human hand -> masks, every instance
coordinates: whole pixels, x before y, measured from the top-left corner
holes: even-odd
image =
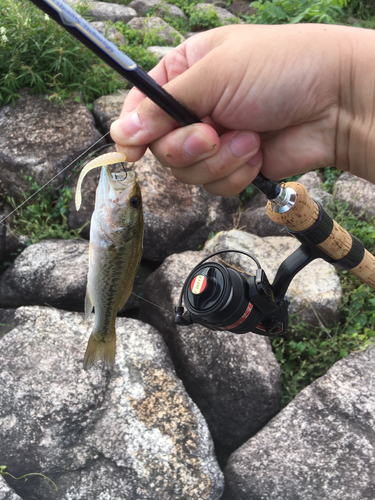
[[[150,72],[151,76],[178,100],[205,122],[180,128],[173,119],[135,88],[128,94],[119,120],[112,125],[111,134],[119,150],[126,152],[129,161],[139,160],[148,146],[161,163],[169,167],[178,180],[191,184],[202,184],[211,193],[225,196],[238,193],[252,182],[260,169],[265,176],[275,180],[324,166],[335,165],[367,178],[371,177],[363,163],[375,154],[365,141],[372,124],[374,73],[365,62],[374,58],[375,40],[370,30],[324,25],[290,25],[276,26],[236,25],[216,29],[192,37],[171,52]],[[369,96],[371,105],[364,109],[364,104]],[[364,67],[366,78],[361,78]]]

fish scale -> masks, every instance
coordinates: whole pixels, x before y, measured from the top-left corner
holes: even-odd
[[[84,359],[84,369],[89,369],[99,358],[109,365],[114,362],[116,337],[115,322],[118,311],[122,308],[128,299],[132,290],[135,277],[142,255],[144,222],[143,217],[141,192],[137,180],[137,174],[131,171],[126,174],[111,174],[108,166],[102,166],[101,174],[96,194],[95,210],[92,216],[90,234],[89,264],[88,281],[85,302],[85,311],[87,319],[95,307],[95,323],[88,344]],[[79,188],[84,176],[90,169],[88,164],[79,180]],[[101,166],[99,157],[93,167]],[[77,197],[80,203],[80,192]]]

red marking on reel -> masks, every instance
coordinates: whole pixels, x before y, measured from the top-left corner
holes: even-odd
[[[195,294],[199,294],[203,292],[207,285],[207,279],[205,276],[201,275],[197,275],[191,282],[190,287],[192,293]]]
[[[256,326],[256,330],[257,329],[261,331],[266,332],[266,330],[262,323],[260,323]],[[281,326],[278,331],[274,333],[272,332],[275,336],[276,335],[280,334],[283,330],[283,324],[281,324]]]
[[[244,322],[247,318],[251,312],[253,308],[253,305],[250,301],[243,315],[233,324],[229,326],[220,328],[223,330],[227,330],[235,328]]]

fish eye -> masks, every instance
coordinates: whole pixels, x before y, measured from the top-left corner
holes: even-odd
[[[132,207],[136,208],[140,205],[141,201],[139,197],[135,196],[130,199],[130,203]]]

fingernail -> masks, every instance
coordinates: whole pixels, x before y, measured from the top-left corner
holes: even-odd
[[[238,132],[232,139],[230,147],[233,154],[237,157],[242,157],[247,155],[255,149],[257,145],[257,139],[255,135],[251,132]]]
[[[207,153],[213,149],[215,145],[211,144],[211,142],[207,140],[206,136],[199,133],[195,132],[188,136],[183,145],[184,148],[187,153],[192,156],[198,156]]]
[[[263,160],[263,153],[260,149],[251,159],[249,159],[247,163],[252,166],[257,166],[261,164]]]
[[[142,126],[137,112],[133,112],[124,117],[113,122],[111,126],[111,133],[117,136],[133,137],[141,130]]]

